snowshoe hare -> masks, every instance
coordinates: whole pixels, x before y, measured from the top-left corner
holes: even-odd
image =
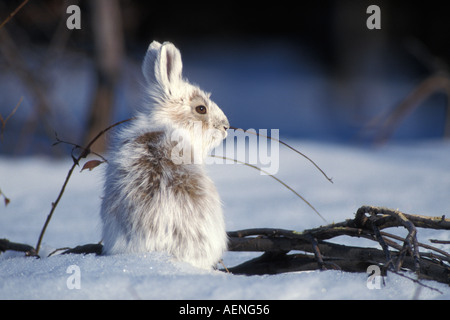
[[[104,247],[103,254],[136,253],[152,251],[167,252],[179,260],[188,262],[200,268],[210,268],[215,266],[226,249],[227,239],[220,198],[214,184],[207,175],[202,164],[202,159],[226,137],[229,124],[227,118],[219,107],[209,99],[209,95],[182,78],[182,63],[180,51],[171,43],[166,42],[162,44],[155,41],[150,44],[143,63],[142,69],[150,98],[147,105],[126,128],[119,131],[111,151],[105,176],[104,195],[101,206],[102,232]]]

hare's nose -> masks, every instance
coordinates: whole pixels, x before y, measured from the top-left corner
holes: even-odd
[[[229,124],[228,120],[226,120],[222,122],[223,128],[225,131],[229,129],[230,128],[230,124]]]

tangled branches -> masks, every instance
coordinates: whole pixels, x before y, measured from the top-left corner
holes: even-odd
[[[229,269],[231,273],[248,275],[261,274],[274,274],[286,272],[320,269],[335,269],[352,272],[366,272],[369,265],[378,265],[385,271],[391,271],[397,273],[401,270],[409,270],[414,271],[419,279],[431,279],[445,283],[450,284],[450,254],[435,247],[417,241],[417,228],[425,228],[450,230],[450,220],[443,217],[434,217],[406,214],[399,211],[381,207],[369,206],[362,206],[357,211],[354,218],[342,222],[307,230],[300,232],[289,230],[261,228],[236,231],[227,233],[230,238],[229,251],[260,251],[265,253],[259,257]],[[365,238],[379,243],[381,249],[350,246],[333,243],[325,241],[339,236],[345,236]],[[404,227],[409,233],[403,238],[380,230],[392,227]],[[287,254],[291,251],[303,251],[304,253]],[[427,249],[422,253],[419,248]]]

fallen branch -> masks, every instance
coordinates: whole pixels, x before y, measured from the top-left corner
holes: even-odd
[[[78,246],[74,248],[70,248],[64,251],[62,254],[92,254],[101,255],[103,247],[104,246],[100,243],[96,243],[98,244],[89,244]]]
[[[26,256],[37,256],[36,250],[31,246],[26,244],[16,243],[8,241],[10,240],[4,239],[0,239],[0,253],[2,252],[9,251],[7,250],[13,251],[24,252]]]
[[[354,219],[349,219],[345,221],[299,232],[291,230],[263,228],[242,230],[229,232],[229,251],[256,251],[265,252],[262,256],[228,269],[231,273],[251,275],[256,274],[273,274],[287,272],[322,269],[337,269],[353,272],[366,272],[368,266],[373,265],[381,266],[385,271],[389,270],[396,273],[404,269],[414,271],[419,279],[431,279],[445,283],[450,284],[450,254],[438,248],[417,242],[417,227],[425,228],[450,230],[450,220],[444,217],[430,217],[406,214],[399,211],[381,207],[363,206],[357,210]],[[349,246],[332,243],[325,241],[339,236],[362,237],[379,243],[382,249]],[[404,238],[380,231],[390,227],[403,227],[408,230],[408,235]],[[419,247],[426,248],[430,252],[420,252]],[[305,253],[287,254],[291,251],[302,251]],[[402,246],[390,239],[403,241]]]

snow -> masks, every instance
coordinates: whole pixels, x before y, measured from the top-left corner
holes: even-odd
[[[20,253],[10,251],[0,255],[0,299],[409,299],[416,297],[423,299],[450,299],[450,286],[432,281],[423,281],[426,285],[438,290],[421,287],[407,278],[389,273],[381,289],[368,289],[366,282],[367,274],[335,271],[315,271],[250,277],[196,269],[188,264],[174,261],[163,253],[109,256],[81,255],[55,255],[46,257],[53,249],[98,242],[100,238],[98,214],[102,189],[102,165],[92,171],[75,171],[45,235],[40,259],[25,257]],[[292,140],[288,142],[312,158],[334,180],[332,185],[308,162],[280,145],[280,169],[277,176],[305,197],[331,223],[351,218],[358,207],[365,204],[380,205],[400,209],[404,212],[437,216],[447,213],[450,184],[450,144],[442,141],[415,142],[373,148],[323,143],[305,140]],[[227,231],[257,227],[275,227],[299,230],[320,226],[324,222],[302,201],[274,180],[246,166],[235,164],[214,164],[207,167],[217,186],[224,202]],[[0,237],[13,241],[35,245],[44,222],[65,178],[72,162],[37,157],[19,158],[0,157],[0,187],[12,202],[6,207],[0,206]],[[260,254],[228,252],[224,256],[224,265],[233,266]],[[419,241],[428,242],[429,237],[450,240],[449,232],[419,229]],[[341,238],[342,242],[377,247],[375,243],[358,239]]]

